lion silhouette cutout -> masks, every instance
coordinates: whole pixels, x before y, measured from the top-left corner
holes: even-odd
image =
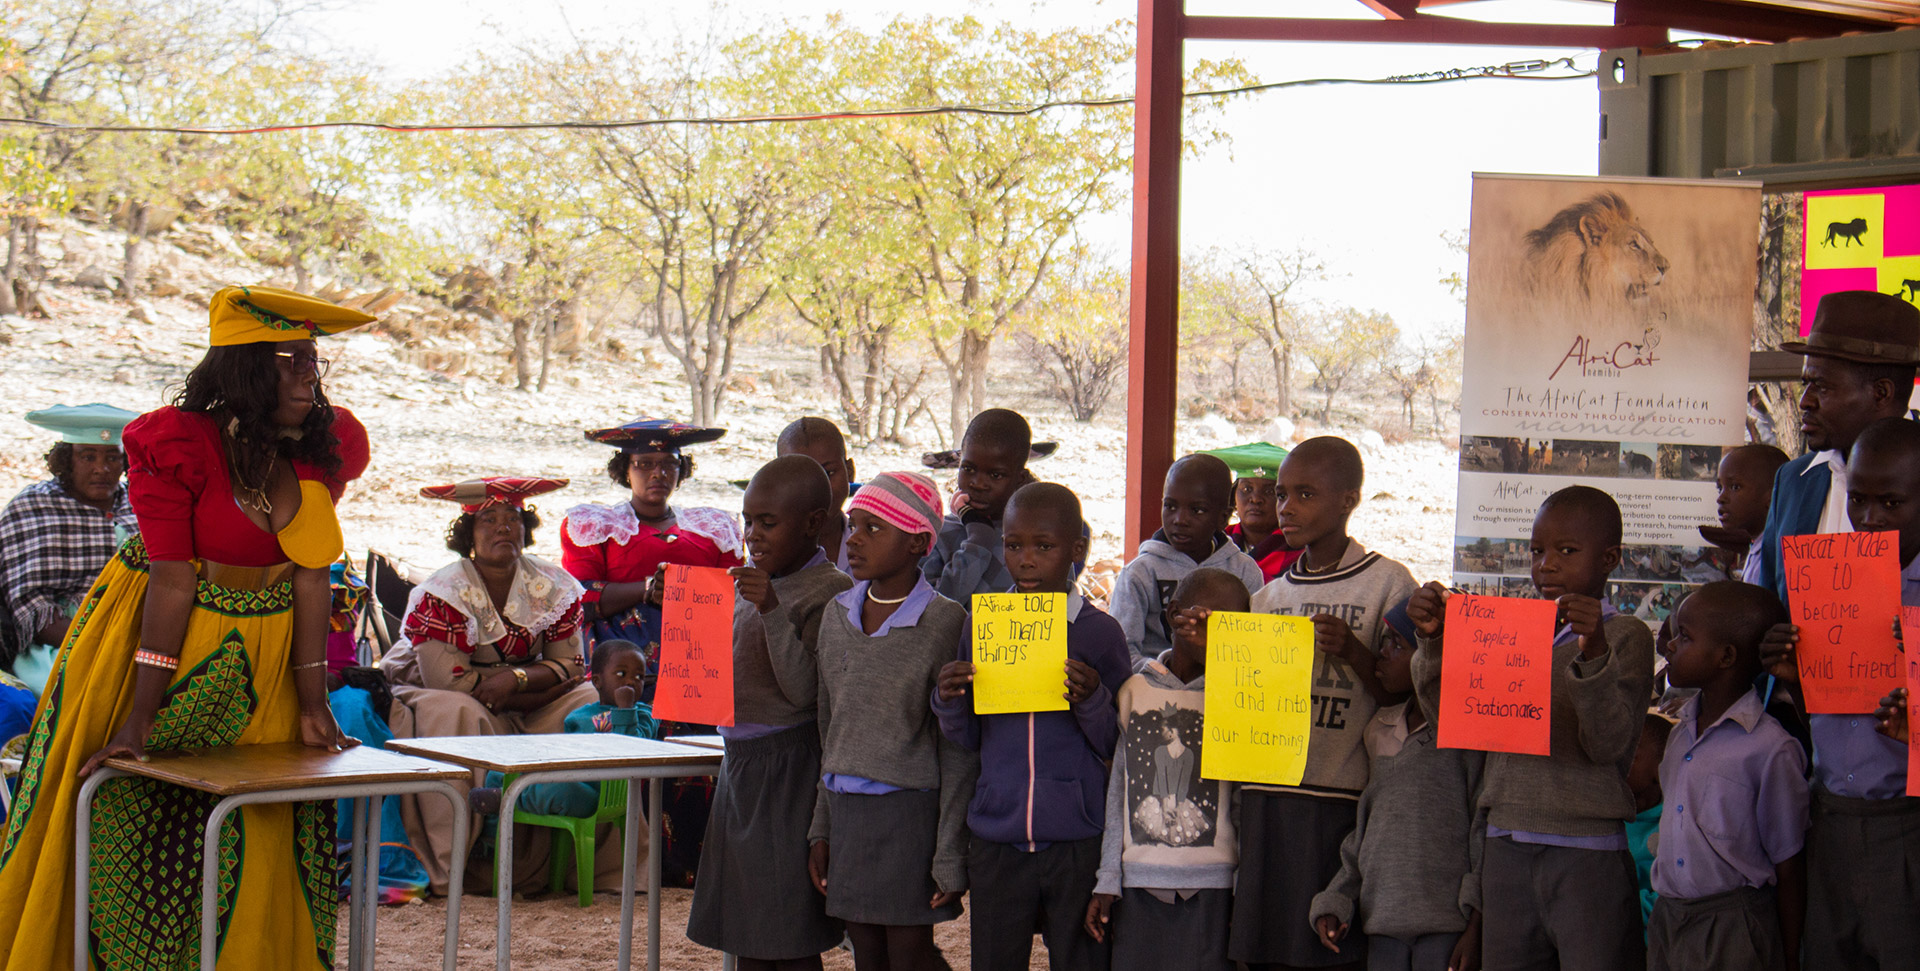
[[[1863,237],[1870,227],[1865,218],[1855,218],[1846,222],[1830,222],[1821,246],[1832,246],[1838,237],[1843,247],[1854,244],[1864,245]]]
[[[1532,296],[1627,308],[1644,304],[1653,288],[1661,284],[1671,265],[1618,193],[1605,190],[1557,212],[1547,224],[1526,234],[1526,282]]]

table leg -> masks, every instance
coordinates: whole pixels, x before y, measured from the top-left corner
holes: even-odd
[[[105,782],[126,774],[110,768],[99,768],[83,782],[77,794],[75,826],[73,957],[75,971],[90,971],[89,949],[90,927],[90,851],[91,805],[98,788]]]
[[[219,848],[220,831],[226,818],[237,804],[239,797],[231,796],[220,799],[214,806],[203,828],[201,908],[201,971],[215,971],[217,960],[217,918],[218,882],[220,865]]]
[[[525,773],[509,783],[503,792],[497,822],[495,891],[497,900],[496,963],[498,971],[510,971],[510,926],[513,889],[512,871],[513,849],[513,818],[518,798],[535,776]]]
[[[637,840],[641,800],[637,796],[639,779],[628,779],[628,792],[623,831],[622,864],[621,914],[616,967],[623,971],[630,969],[634,900],[637,884]],[[659,814],[657,799],[654,804],[654,815]]]
[[[663,837],[663,780],[657,777],[649,780],[648,787],[650,803],[653,810],[649,822],[649,842],[648,956],[648,971],[660,971],[660,920],[663,856],[661,841]]]
[[[379,890],[378,891],[382,797],[374,796],[356,800],[366,806],[364,830],[359,836],[363,846],[363,879],[356,885],[359,890],[357,896],[361,903],[364,945],[360,947],[362,971],[372,971],[376,951]]]
[[[460,908],[463,891],[469,832],[469,812],[464,794],[452,785],[442,783],[441,789],[452,807],[454,823],[454,850],[451,862],[453,874],[462,874],[460,881],[450,880],[447,907],[447,926],[443,957],[443,971],[456,971],[458,948]]]
[[[351,799],[351,820],[349,829],[350,851],[348,878],[350,895],[347,903],[348,919],[345,949],[349,971],[361,971],[365,967],[362,949],[364,935],[365,861],[367,850],[365,838],[367,808],[366,799]]]

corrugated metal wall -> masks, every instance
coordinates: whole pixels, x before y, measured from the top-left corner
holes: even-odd
[[[1649,54],[1631,50],[1604,51],[1599,59],[1601,107],[1599,171],[1602,175],[1760,179],[1772,189],[1800,189],[1908,181],[1920,176],[1920,28],[1839,38]]]

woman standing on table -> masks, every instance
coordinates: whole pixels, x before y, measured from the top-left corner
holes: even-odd
[[[584,503],[568,510],[562,531],[563,567],[586,586],[584,601],[592,641],[618,637],[647,647],[649,672],[657,670],[661,620],[657,589],[650,595],[649,584],[667,564],[730,568],[742,565],[742,533],[736,516],[712,507],[684,507],[671,504],[672,492],[692,473],[693,460],[680,451],[685,446],[719,440],[727,431],[643,417],[625,425],[585,432],[587,439],[619,448],[606,465],[609,477],[632,492],[627,500],[611,504]],[[665,796],[666,846],[660,848],[667,881],[681,886],[690,882],[696,866],[712,795],[711,778],[668,782]],[[705,727],[665,725],[664,735],[712,731]],[[653,701],[651,681],[642,700]]]
[[[566,486],[567,479],[499,475],[421,489],[422,497],[460,502],[461,512],[447,528],[447,547],[461,557],[414,588],[402,626],[404,638],[380,660],[395,696],[387,718],[396,738],[560,733],[568,713],[599,698],[592,685],[582,684],[581,585],[558,566],[525,552],[541,519],[525,500]],[[439,797],[402,797],[402,816],[426,863],[434,892],[449,893],[453,824],[450,807]],[[515,873],[530,886],[544,881],[544,840],[518,840]],[[538,860],[525,855],[540,845]]]
[[[227,287],[212,299],[210,347],[171,406],[142,416],[124,429],[130,498],[141,532],[119,548],[81,604],[34,723],[13,815],[0,848],[0,970],[72,968],[73,819],[79,782],[111,756],[145,759],[147,750],[298,741],[334,752],[357,743],[340,732],[328,708],[324,649],[331,601],[327,568],[344,550],[333,504],[368,464],[366,431],[350,413],[330,405],[320,384],[328,366],[312,341],[375,319],[315,298],[267,287]],[[139,778],[102,785],[93,804],[92,961],[103,969],[174,968],[197,963],[202,824],[216,797]],[[246,806],[227,820],[216,850],[222,871],[218,952],[221,969],[330,968],[336,929],[334,802]]]

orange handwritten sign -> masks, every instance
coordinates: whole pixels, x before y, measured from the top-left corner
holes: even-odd
[[[1905,671],[1905,684],[1908,689],[1908,702],[1910,709],[1916,698],[1920,698],[1920,652],[1905,646],[1920,634],[1920,607],[1902,606],[1901,611],[1901,630]],[[1913,796],[1920,795],[1920,749],[1915,748],[1912,739],[1912,719],[1909,715],[1909,732],[1910,736],[1906,795]]]
[[[732,634],[735,593],[733,582],[725,569],[668,565],[662,601],[663,618],[659,677],[653,710],[657,718],[703,725],[734,726]]]
[[[1856,532],[1782,537],[1782,563],[1792,624],[1800,628],[1795,653],[1807,712],[1830,714],[1870,713],[1878,709],[1880,698],[1905,683],[1893,629],[1900,601],[1900,567],[1896,532]]]
[[[1553,601],[1457,594],[1448,599],[1444,634],[1440,709],[1437,721],[1437,744],[1441,747],[1537,755],[1549,755],[1554,623],[1557,607]]]

